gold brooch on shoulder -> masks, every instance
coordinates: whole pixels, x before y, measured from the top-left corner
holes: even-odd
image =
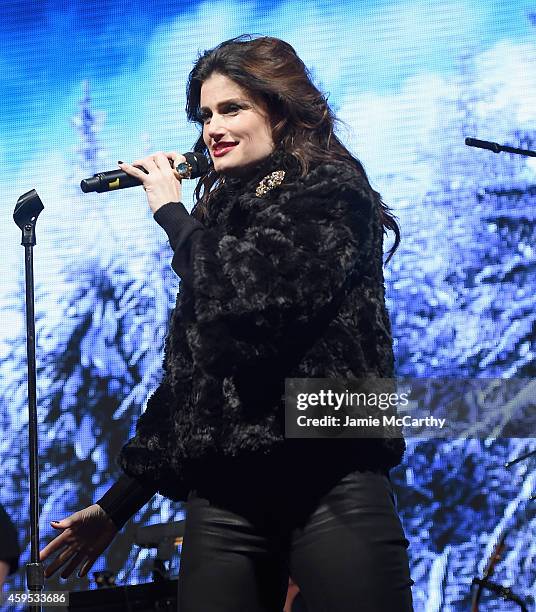
[[[273,172],[265,177],[261,180],[256,188],[255,193],[257,197],[261,197],[265,195],[272,189],[279,186],[283,182],[285,175],[285,170],[279,170]]]

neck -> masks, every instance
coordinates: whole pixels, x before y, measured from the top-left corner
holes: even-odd
[[[243,172],[239,174],[234,174],[224,175],[224,183],[231,187],[241,187],[250,183],[257,183],[263,178],[272,172],[283,169],[289,169],[289,163],[290,156],[284,151],[280,149],[275,149],[269,156],[250,166]]]

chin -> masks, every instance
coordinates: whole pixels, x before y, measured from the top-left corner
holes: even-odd
[[[221,174],[231,177],[241,177],[248,174],[248,170],[251,168],[251,164],[222,163],[215,166],[215,170]]]
[[[216,171],[222,174],[232,174],[237,169],[235,164],[231,164],[223,162],[213,164]]]

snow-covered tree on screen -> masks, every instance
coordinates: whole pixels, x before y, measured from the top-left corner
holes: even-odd
[[[159,377],[164,338],[179,283],[169,265],[171,253],[146,207],[143,191],[129,190],[113,194],[83,194],[78,187],[79,180],[114,164],[105,145],[106,116],[95,107],[89,82],[84,82],[78,108],[74,109],[71,127],[80,137],[76,148],[66,152],[65,177],[59,178],[58,203],[47,203],[41,221],[47,229],[38,235],[39,265],[36,276],[36,304],[42,517],[42,544],[54,537],[48,521],[63,517],[95,501],[121,472],[114,461]],[[517,125],[513,111],[490,104],[497,96],[496,84],[482,85],[474,53],[466,55],[453,75],[439,108],[436,127],[428,142],[416,143],[422,153],[416,158],[430,169],[429,187],[423,197],[395,210],[402,218],[402,245],[386,269],[386,285],[395,338],[398,375],[410,377],[534,378],[536,341],[535,288],[535,179],[527,160],[465,147],[466,135],[535,149],[536,125]],[[483,440],[409,441],[404,464],[392,472],[403,522],[409,539],[416,612],[449,612],[468,609],[471,577],[481,574],[492,542],[507,529],[507,553],[496,567],[496,581],[510,586],[530,604],[534,592],[535,510],[527,498],[534,489],[534,459],[504,470],[504,462],[536,447],[536,439],[496,439]],[[23,564],[28,558],[27,466],[18,458],[27,452],[23,277],[14,275],[13,287],[1,296],[0,309],[5,332],[0,345],[0,427],[11,434],[1,438],[4,477],[2,493],[23,531]],[[130,521],[95,568],[115,571],[120,584],[149,581],[153,553],[142,552],[133,545],[134,522]],[[139,522],[161,522],[182,517],[180,505],[156,496],[135,519]],[[53,578],[46,587],[74,590],[96,586],[74,577],[66,583]],[[495,612],[515,609],[487,596],[484,609]],[[22,587],[22,571],[13,586]]]
[[[533,246],[536,242],[536,179],[525,158],[502,155],[467,147],[463,140],[468,136],[534,149],[536,126],[514,126],[512,114],[488,104],[495,92],[480,85],[471,56],[462,59],[460,72],[452,79],[450,93],[442,100],[440,118],[428,150],[436,153],[430,188],[422,202],[415,202],[403,228],[404,239],[388,284],[397,345],[398,374],[404,376],[465,378],[535,378],[536,314],[534,307],[536,256]],[[469,610],[471,578],[481,575],[492,545],[507,528],[507,555],[498,563],[494,579],[530,601],[533,593],[535,546],[529,534],[536,528],[535,508],[527,499],[535,483],[534,460],[504,470],[504,462],[536,447],[536,440],[502,438],[485,440],[410,441],[405,466],[395,472],[402,516],[410,541],[427,543],[411,550],[415,610]],[[482,606],[489,611],[514,610],[499,599],[485,594]],[[526,400],[519,410],[534,411],[535,406]],[[495,408],[499,416],[505,408],[499,402]],[[490,398],[495,383],[490,381]]]
[[[78,112],[71,121],[81,137],[79,146],[66,166],[73,168],[64,184],[70,213],[64,216],[49,238],[57,260],[60,253],[62,263],[51,271],[51,278],[38,278],[36,285],[36,303],[40,430],[41,497],[42,501],[41,530],[42,543],[54,536],[48,523],[93,503],[113,482],[120,472],[115,460],[120,448],[130,436],[147,397],[159,381],[164,340],[171,308],[175,300],[179,281],[169,267],[170,252],[164,241],[138,241],[133,237],[121,239],[111,220],[105,199],[94,194],[85,194],[72,186],[96,171],[106,154],[97,136],[105,118],[92,108],[89,84],[85,82]],[[27,445],[25,406],[25,364],[24,337],[19,337],[6,361],[0,366],[6,392],[3,397],[2,424],[19,434],[5,442],[14,446]],[[151,554],[132,545],[134,526],[131,521],[95,567],[113,569],[121,581],[131,582],[150,575]],[[27,524],[28,514],[24,466],[14,462],[6,466],[6,478],[20,524]],[[182,518],[180,506],[157,496],[140,512],[139,521]],[[81,589],[80,579],[73,578],[66,583],[56,577],[48,580],[49,587]],[[20,318],[23,305],[20,292],[10,296],[10,307]],[[24,559],[29,557],[29,534],[27,530],[24,534]],[[42,244],[40,257],[47,257]]]

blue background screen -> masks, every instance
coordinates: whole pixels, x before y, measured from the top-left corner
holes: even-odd
[[[0,245],[0,462],[0,500],[18,526],[23,552],[20,571],[9,579],[10,588],[21,588],[29,555],[26,366],[23,248],[12,215],[17,197],[35,187],[46,207],[38,221],[35,254],[37,352],[41,482],[41,542],[52,539],[50,520],[62,518],[100,498],[120,472],[115,459],[160,377],[163,342],[179,282],[170,267],[171,251],[163,232],[154,222],[142,190],[83,195],[78,186],[81,179],[157,150],[189,151],[198,135],[184,115],[186,78],[198,53],[236,35],[257,33],[281,37],[295,47],[341,120],[339,135],[365,167],[373,185],[397,214],[402,230],[402,246],[385,270],[388,306],[392,317],[398,374],[410,377],[535,378],[536,160],[466,147],[463,139],[468,136],[536,149],[536,5],[535,1],[317,0],[112,1],[104,0],[30,2],[9,0],[0,3],[2,93],[0,97]],[[505,553],[493,578],[533,603],[536,557],[534,490],[534,458],[505,470],[504,462],[536,447],[536,439],[409,440],[405,462],[393,471],[402,521],[408,537],[417,612],[468,610],[471,577],[481,575],[494,542],[508,528]],[[119,582],[148,582],[154,553],[132,545],[134,525],[182,519],[182,506],[156,495],[127,526],[92,570],[111,569]],[[95,585],[75,578],[65,583],[50,581],[48,588],[85,589]],[[511,604],[486,596],[485,610],[514,610]],[[194,203],[191,184],[183,197],[188,208]],[[170,568],[177,573],[178,553]]]

